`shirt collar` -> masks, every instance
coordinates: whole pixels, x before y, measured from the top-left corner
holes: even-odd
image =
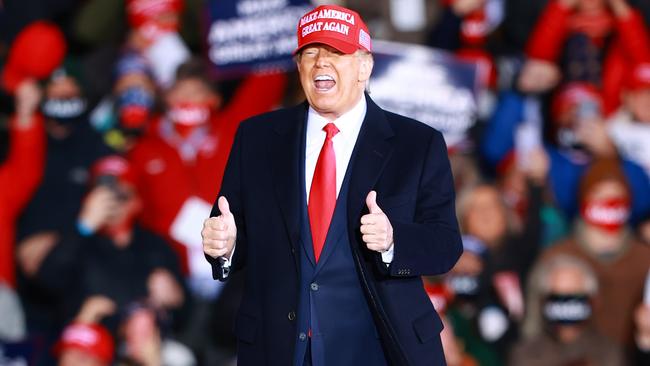
[[[362,94],[361,98],[353,108],[335,120],[331,121],[318,114],[310,105],[308,115],[308,134],[312,135],[315,133],[321,132],[327,123],[333,122],[340,131],[340,135],[347,136],[356,130],[358,130],[365,116],[367,107],[365,94]]]

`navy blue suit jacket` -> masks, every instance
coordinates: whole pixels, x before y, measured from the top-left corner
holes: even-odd
[[[347,224],[357,273],[381,340],[386,357],[391,365],[432,365],[445,364],[439,336],[442,324],[423,288],[420,276],[442,274],[452,268],[463,251],[455,213],[453,180],[442,134],[419,122],[382,110],[366,95],[367,111],[348,169],[351,169],[347,207]],[[296,334],[295,312],[298,305],[299,273],[300,194],[304,194],[305,182],[300,179],[300,167],[304,164],[301,141],[304,136],[308,104],[304,103],[298,106],[263,114],[242,122],[237,132],[219,194],[228,198],[237,226],[237,240],[232,271],[246,267],[246,286],[234,330],[238,339],[238,364],[243,365],[291,365]],[[360,218],[368,212],[364,199],[371,190],[377,191],[377,202],[388,217],[394,229],[394,258],[389,267],[382,263],[381,254],[367,250],[360,236]],[[223,280],[223,272],[217,260],[207,257],[212,266],[215,279]],[[220,214],[215,202],[211,216]]]

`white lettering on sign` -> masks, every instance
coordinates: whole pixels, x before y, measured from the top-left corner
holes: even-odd
[[[237,2],[237,13],[240,15],[248,16],[248,15],[277,10],[280,10],[288,6],[288,0],[245,0]]]
[[[309,10],[309,6],[292,6],[278,12],[266,13],[255,13],[254,15],[215,21],[210,27],[207,39],[210,46],[208,55],[212,63],[218,66],[234,63],[247,62],[273,57],[290,55],[297,45],[295,29],[296,23],[305,12]]]

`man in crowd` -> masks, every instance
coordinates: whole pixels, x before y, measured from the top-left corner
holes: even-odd
[[[613,159],[601,159],[593,163],[582,178],[578,194],[581,210],[573,234],[565,240],[551,247],[541,255],[541,263],[559,255],[571,255],[586,261],[594,271],[600,284],[599,290],[594,298],[593,321],[596,330],[622,347],[632,347],[634,343],[633,331],[634,327],[633,314],[641,301],[646,276],[650,267],[650,249],[635,238],[629,227],[630,202],[637,198],[632,196],[627,180],[621,169],[619,160]]]
[[[566,255],[557,255],[539,267],[532,285],[539,296],[531,307],[529,317],[542,320],[543,324],[538,324],[537,334],[529,339],[521,341],[513,349],[509,364],[513,365],[556,365],[581,364],[609,366],[624,365],[622,349],[593,328],[593,308],[599,285],[596,275],[585,261]]]
[[[455,215],[453,181],[442,134],[418,122],[381,110],[364,92],[373,67],[371,39],[366,26],[357,13],[339,6],[321,6],[306,14],[300,21],[295,57],[307,102],[298,106],[255,117],[243,123],[238,130],[221,187],[220,196],[202,230],[204,251],[217,279],[227,280],[230,271],[246,267],[246,287],[236,324],[239,365],[324,365],[347,364],[382,365],[444,365],[439,333],[443,326],[424,290],[420,276],[446,273],[461,255],[462,246]]]

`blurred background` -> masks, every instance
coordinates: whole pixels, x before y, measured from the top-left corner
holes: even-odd
[[[384,108],[416,118],[444,132],[457,191],[457,209],[465,252],[450,274],[423,279],[423,285],[445,324],[442,337],[447,363],[452,366],[541,365],[547,366],[650,365],[650,2],[643,0],[77,0],[0,0],[0,365],[235,365],[236,341],[232,330],[244,280],[240,273],[224,284],[213,281],[202,251],[200,229],[216,196],[238,122],[250,116],[304,101],[291,55],[298,18],[317,4],[340,4],[357,11],[368,24],[373,41],[375,66],[369,94]]]

